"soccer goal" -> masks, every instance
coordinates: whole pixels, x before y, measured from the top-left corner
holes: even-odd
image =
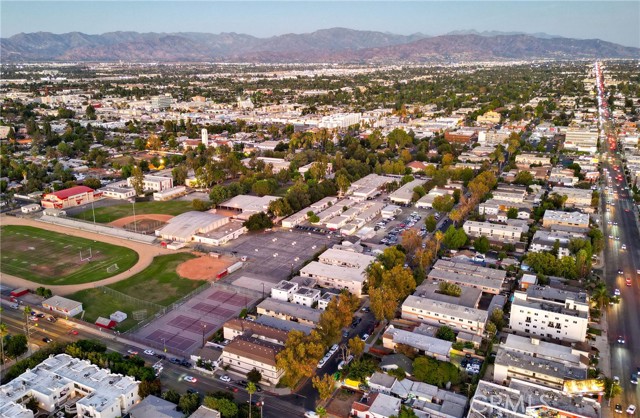
[[[106,268],[107,273],[113,273],[119,270],[119,268],[117,264],[113,264]]]
[[[92,250],[90,246],[88,250],[89,251],[86,251],[80,250],[80,261],[82,262],[86,261],[90,261],[92,257]]]

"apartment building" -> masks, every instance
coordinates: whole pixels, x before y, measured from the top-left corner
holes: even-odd
[[[277,344],[284,345],[288,336],[288,332],[274,327],[239,318],[233,318],[224,323],[223,328],[223,337],[228,340],[232,340],[240,336],[247,336],[263,340]]]
[[[257,305],[257,314],[269,316],[289,321],[296,321],[302,324],[314,327],[319,321],[321,313],[321,311],[305,306],[278,300],[271,298],[267,298]]]
[[[589,228],[589,215],[581,212],[567,212],[551,210],[546,210],[543,217],[543,227],[548,228],[555,226],[565,226],[583,228]]]
[[[402,186],[400,188],[389,195],[389,200],[394,203],[401,204],[411,204],[414,193],[413,190],[417,187],[425,184],[426,180],[422,179],[418,179],[409,182]]]
[[[495,125],[499,123],[500,123],[501,117],[500,113],[493,111],[489,111],[482,115],[478,116],[477,119],[477,123],[480,124],[486,124]]]
[[[483,236],[491,240],[510,243],[519,242],[523,233],[528,231],[528,225],[513,225],[495,224],[487,222],[466,221],[463,226],[463,229],[467,235],[476,238]]]
[[[539,384],[556,389],[563,389],[565,381],[574,380],[583,380],[587,378],[589,360],[585,352],[580,352],[574,348],[542,341],[536,338],[508,334],[505,341],[499,345],[495,361],[493,380],[497,383],[506,384],[514,378]]]
[[[443,361],[449,361],[452,347],[452,342],[439,339],[432,336],[409,331],[402,329],[396,328],[392,325],[389,325],[383,334],[383,347],[394,350],[399,343],[413,348],[417,353]]]
[[[317,289],[313,289],[305,286],[299,288],[293,293],[293,297],[292,302],[295,304],[306,306],[310,308],[317,304],[319,300],[321,295],[321,291]]]
[[[567,187],[558,186],[554,186],[551,193],[556,193],[561,196],[568,196],[564,206],[571,207],[575,207],[585,209],[591,209],[591,201],[593,192],[589,189],[582,189]]]
[[[0,405],[4,408],[8,406],[17,413],[3,416],[33,417],[22,404],[32,397],[37,400],[39,408],[51,413],[66,404],[66,411],[79,417],[114,418],[126,415],[131,408],[141,400],[138,394],[139,382],[128,376],[112,373],[107,369],[99,368],[88,361],[75,358],[65,354],[59,354],[48,358],[33,368],[28,370],[7,384],[0,386]]]
[[[373,198],[381,193],[385,185],[395,180],[394,178],[375,174],[370,174],[352,183],[349,188],[346,194],[357,200],[364,200]]]
[[[293,300],[293,295],[298,289],[298,283],[282,280],[275,286],[271,290],[271,298],[278,300],[289,302]]]
[[[441,326],[443,325],[448,326],[456,330],[466,332],[477,335],[483,335],[488,316],[487,311],[463,306],[455,303],[444,302],[414,295],[409,295],[401,307],[401,318],[429,324]]]
[[[515,161],[518,167],[528,168],[532,165],[551,165],[551,159],[549,156],[533,154],[529,153],[524,153],[516,156]]]
[[[326,310],[330,302],[334,299],[338,297],[338,294],[330,292],[326,292],[319,298],[317,308],[321,310]]]
[[[529,286],[526,291],[515,291],[512,303],[509,327],[516,332],[538,336],[542,338],[572,342],[585,342],[589,319],[589,296],[585,293],[557,289],[547,286]]]
[[[313,278],[318,281],[318,285],[328,288],[342,289],[346,289],[353,294],[360,297],[362,293],[362,287],[366,279],[365,270],[371,262],[375,261],[375,257],[370,256],[354,252],[331,248],[320,255],[318,262],[314,261],[303,267],[300,271],[300,276]]]
[[[235,338],[225,347],[221,356],[220,361],[223,366],[228,366],[230,370],[244,376],[249,372],[255,368],[261,373],[262,381],[266,382],[271,385],[276,385],[284,373],[283,369],[278,369],[276,363],[276,356],[285,346],[277,344],[265,340],[243,335]]]
[[[499,200],[512,202],[518,204],[522,204],[524,201],[527,194],[526,188],[518,186],[500,186],[491,192],[494,199]]]
[[[522,418],[548,416],[583,418],[598,418],[602,416],[601,406],[597,399],[572,393],[567,393],[562,390],[551,388],[538,384],[517,379],[512,379],[508,387],[484,380],[480,380],[470,406],[467,418],[485,418],[489,417]]]
[[[579,234],[563,231],[541,230],[536,231],[533,237],[529,249],[530,252],[535,252],[552,251],[557,241],[558,245],[558,250],[556,256],[559,258],[570,255],[569,243],[572,239],[581,238],[585,238],[585,234]]]
[[[506,280],[506,271],[488,268],[473,264],[444,260],[441,259],[436,261],[428,275],[429,279],[437,281],[444,281],[461,286],[478,289],[484,292],[494,294],[499,294]]]

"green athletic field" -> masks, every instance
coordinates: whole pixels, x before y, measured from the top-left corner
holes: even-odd
[[[138,260],[138,254],[131,249],[91,240],[48,231],[43,229],[25,226],[6,225],[0,228],[0,271],[35,282],[45,285],[66,285],[93,282],[113,276],[132,267]]]
[[[123,332],[127,330],[138,323],[133,317],[133,313],[138,310],[146,310],[147,316],[152,316],[162,308],[170,305],[207,282],[205,281],[191,280],[180,277],[176,272],[176,268],[182,263],[195,257],[187,252],[174,254],[155,257],[151,265],[139,273],[119,282],[106,286],[120,293],[106,292],[98,288],[82,290],[70,296],[71,300],[81,301],[85,310],[84,321],[94,322],[99,316],[108,318],[114,311],[122,311],[128,315],[128,319],[118,325],[116,329]]]
[[[181,201],[175,200],[173,201],[159,201],[141,202],[135,203],[135,215],[156,214],[162,214],[175,216],[194,209],[190,201]],[[133,204],[129,203],[125,203],[121,205],[108,206],[95,208],[95,221],[98,223],[108,223],[124,217],[133,216]],[[79,219],[93,222],[93,212],[90,207],[84,211],[72,216]]]

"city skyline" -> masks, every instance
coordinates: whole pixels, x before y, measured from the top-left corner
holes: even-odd
[[[152,3],[145,1],[124,2],[116,1],[89,2],[79,1],[28,1],[24,2],[2,1],[1,36],[7,38],[19,33],[42,32],[64,33],[76,31],[91,34],[119,31],[154,32],[193,32],[210,33],[237,32],[263,38],[291,33],[307,33],[335,27],[385,32],[404,35],[419,33],[434,36],[465,30],[536,33],[579,39],[599,39],[628,46],[640,47],[640,3],[628,1],[585,2],[579,1],[540,1],[490,2],[486,1],[448,2],[361,1],[343,2],[324,1],[306,2],[247,1],[231,2],[203,1],[161,1]]]

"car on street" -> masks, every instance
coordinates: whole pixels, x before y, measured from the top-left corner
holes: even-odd
[[[223,375],[219,377],[219,381],[220,380],[224,382],[231,382],[231,380],[229,376],[227,375]]]
[[[627,248],[625,244],[622,244],[621,249],[622,250],[626,250],[626,248]]]
[[[638,383],[638,377],[636,373],[632,373],[630,379],[630,383],[634,385],[637,385]]]
[[[326,363],[327,359],[325,358],[323,358],[318,362],[317,367],[318,369],[322,368]]]
[[[624,336],[619,336],[617,340],[618,343],[623,344],[625,343],[625,339]]]
[[[621,294],[621,293],[619,289],[615,289],[614,292],[614,296],[620,296]]]
[[[48,337],[44,337],[42,340],[43,342],[48,343],[52,342],[53,341],[52,339]]]
[[[173,364],[180,364],[181,362],[181,360],[177,358],[170,358],[169,361]]]
[[[43,318],[46,316],[42,313],[37,313],[35,316],[39,318]]]
[[[185,360],[183,360],[180,362],[180,366],[181,365],[187,368],[191,368],[192,366],[192,365],[189,361]]]
[[[369,338],[369,334],[365,333],[366,334],[363,334],[360,336],[361,340],[367,342],[365,341]]]
[[[138,351],[133,349],[128,349],[127,352],[128,354],[133,355],[138,355]]]
[[[632,284],[631,278],[629,277],[627,277],[626,280],[626,286],[631,286]]]
[[[336,344],[335,344],[330,348],[329,352],[332,354],[336,352],[339,348],[340,347]]]
[[[622,405],[620,404],[616,404],[615,407],[615,412],[618,413],[622,413],[623,411]]]
[[[619,377],[617,376],[613,376],[613,384],[618,385],[619,385],[620,381]]]
[[[187,375],[188,376],[185,376],[183,380],[187,382],[194,383],[198,382],[197,381],[197,379],[195,377]]]
[[[74,335],[78,335],[78,331],[74,329],[73,329],[69,331],[69,334]]]
[[[636,406],[634,405],[629,405],[629,406],[626,411],[626,413],[630,415],[634,415],[636,410]]]
[[[144,354],[152,356],[156,355],[155,354],[155,352],[153,350],[147,349],[148,350],[144,350]]]
[[[48,319],[47,320],[50,322],[56,322],[57,320],[54,316],[50,316],[46,318]]]
[[[192,388],[188,388],[186,392],[189,394],[198,394],[198,391],[197,390]]]
[[[29,317],[29,320],[36,322],[37,322],[39,318],[33,315]]]
[[[156,358],[161,359],[166,359],[166,356],[164,354],[156,353],[155,356]]]
[[[618,272],[619,275],[622,275],[623,274],[623,270],[619,269]]]
[[[304,417],[307,418],[316,418],[320,416],[314,411],[309,410],[305,412]]]

